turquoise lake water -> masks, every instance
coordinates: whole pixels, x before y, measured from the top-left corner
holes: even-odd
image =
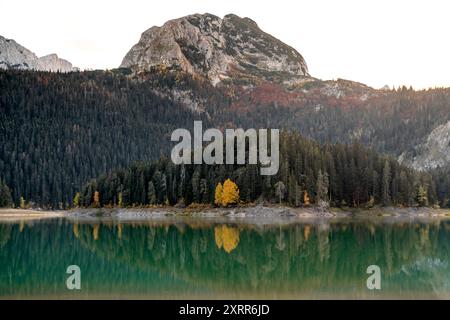
[[[199,219],[164,222],[149,221],[121,222],[101,219],[87,222],[57,218],[47,220],[0,224],[0,299],[30,298],[75,299],[107,298],[194,299],[314,299],[325,298],[352,299],[367,298],[372,299],[403,298],[450,299],[450,221],[440,220],[423,221],[367,220],[348,219],[328,222],[294,223],[278,225],[223,223]],[[81,290],[69,290],[65,283],[70,275],[65,272],[69,265],[78,265],[81,271]],[[368,290],[366,283],[369,276],[366,272],[369,265],[378,265],[381,272],[381,290]]]

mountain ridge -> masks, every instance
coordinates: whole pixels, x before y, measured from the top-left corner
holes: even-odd
[[[60,58],[54,53],[39,57],[35,53],[21,45],[12,39],[8,39],[0,35],[0,69],[13,69],[30,70],[58,72],[65,72],[76,71],[79,69],[74,67],[69,61]]]

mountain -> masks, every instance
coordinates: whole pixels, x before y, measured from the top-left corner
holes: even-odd
[[[195,14],[166,22],[162,27],[154,26],[143,33],[138,43],[131,48],[122,61],[121,68],[130,68],[137,72],[148,70],[156,66],[176,67],[194,76],[207,78],[214,85],[228,79],[260,79],[296,82],[301,82],[304,78],[309,76],[307,65],[301,54],[291,47],[261,30],[255,22],[248,18],[241,18],[232,14],[227,15],[222,19],[211,14]]]
[[[55,54],[51,54],[38,58],[36,54],[11,39],[7,39],[1,36],[0,37],[0,69],[14,69],[31,70],[48,71],[57,72],[55,71],[66,72],[75,71],[79,69],[73,67],[71,63],[66,60],[60,58]]]

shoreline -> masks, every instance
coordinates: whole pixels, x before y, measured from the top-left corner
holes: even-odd
[[[43,210],[27,209],[5,208],[0,208],[0,222],[15,222],[27,220],[37,220],[53,218],[58,218],[65,217],[64,211],[59,210],[57,211]]]
[[[171,220],[181,218],[196,219],[234,221],[244,221],[257,224],[269,221],[278,222],[284,222],[304,220],[326,220],[346,218],[352,219],[369,218],[381,218],[385,217],[396,218],[450,218],[450,209],[436,209],[423,207],[419,208],[414,207],[408,208],[383,207],[368,209],[353,209],[306,207],[297,208],[277,205],[255,205],[254,206],[223,208],[206,207],[190,208],[166,207],[144,208],[85,208],[53,211],[49,210],[23,209],[0,208],[0,222],[13,222],[27,220],[35,220],[55,218],[65,218],[81,220],[118,220],[122,221],[143,220]]]

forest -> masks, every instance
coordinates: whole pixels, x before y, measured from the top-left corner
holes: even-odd
[[[392,157],[380,155],[358,143],[349,145],[339,144],[321,144],[294,133],[283,132],[280,138],[280,168],[277,174],[272,176],[259,175],[259,165],[174,165],[170,159],[164,158],[151,163],[138,162],[126,169],[113,171],[89,182],[76,194],[73,205],[84,207],[122,207],[162,205],[218,204],[217,197],[218,188],[224,189],[228,179],[238,188],[239,201],[231,201],[231,204],[261,202],[280,203],[292,206],[327,205],[342,207],[346,206],[371,208],[377,205],[390,206],[433,206],[448,205],[447,194],[441,194],[439,188],[431,174],[418,172],[401,165]]]
[[[64,208],[70,204],[74,193],[86,181],[110,170],[120,168],[138,160],[152,160],[170,151],[170,134],[175,128],[192,125],[194,118],[209,122],[200,115],[196,115],[180,105],[149,90],[147,84],[129,80],[123,76],[105,72],[92,72],[63,74],[39,72],[0,71],[0,176],[11,190],[13,202],[18,206],[22,197],[28,202],[55,208]]]
[[[256,201],[262,194],[273,200],[274,185],[287,190],[280,201],[292,204],[299,203],[300,194],[307,192],[312,202],[316,202],[319,171],[329,178],[329,200],[334,206],[342,203],[358,206],[371,202],[410,205],[416,203],[417,186],[422,186],[422,195],[426,190],[428,205],[447,206],[450,192],[449,168],[441,168],[431,173],[415,173],[400,166],[394,159],[363,148],[361,144],[384,154],[396,156],[418,144],[435,126],[450,120],[450,89],[440,89],[417,91],[404,88],[385,92],[367,100],[355,102],[347,97],[335,99],[311,90],[295,102],[274,101],[276,94],[265,100],[254,93],[250,95],[239,92],[238,87],[214,87],[210,84],[182,73],[159,70],[132,76],[126,68],[108,71],[94,71],[63,73],[0,70],[0,204],[19,206],[36,206],[55,209],[72,207],[74,197],[92,178],[119,175],[141,167],[145,168],[144,188],[135,186],[125,187],[130,182],[120,181],[124,205],[148,204],[148,183],[153,175],[154,166],[160,167],[160,173],[166,175],[168,191],[172,187],[174,177],[179,181],[185,173],[184,184],[192,185],[191,177],[195,171],[193,184],[207,184],[193,193],[188,186],[177,193],[173,190],[166,196],[170,204],[176,203],[182,198],[186,203],[195,202],[210,203],[217,183],[228,177],[238,184],[243,202]],[[198,167],[174,168],[164,160],[171,148],[170,135],[175,128],[191,128],[194,120],[202,120],[205,127],[226,128],[278,128],[300,133],[323,144],[323,147],[303,138],[288,138],[301,145],[285,148],[299,153],[288,155],[278,174],[266,181],[260,176],[254,177],[255,185],[250,187],[243,179],[253,179],[254,167],[234,167],[214,168]],[[383,196],[382,179],[385,159],[361,164],[363,155],[353,154],[361,147],[368,158],[388,159],[389,193]],[[101,205],[118,203],[116,186],[100,193]],[[296,159],[306,150],[325,154]],[[155,190],[160,191],[154,180]]]

